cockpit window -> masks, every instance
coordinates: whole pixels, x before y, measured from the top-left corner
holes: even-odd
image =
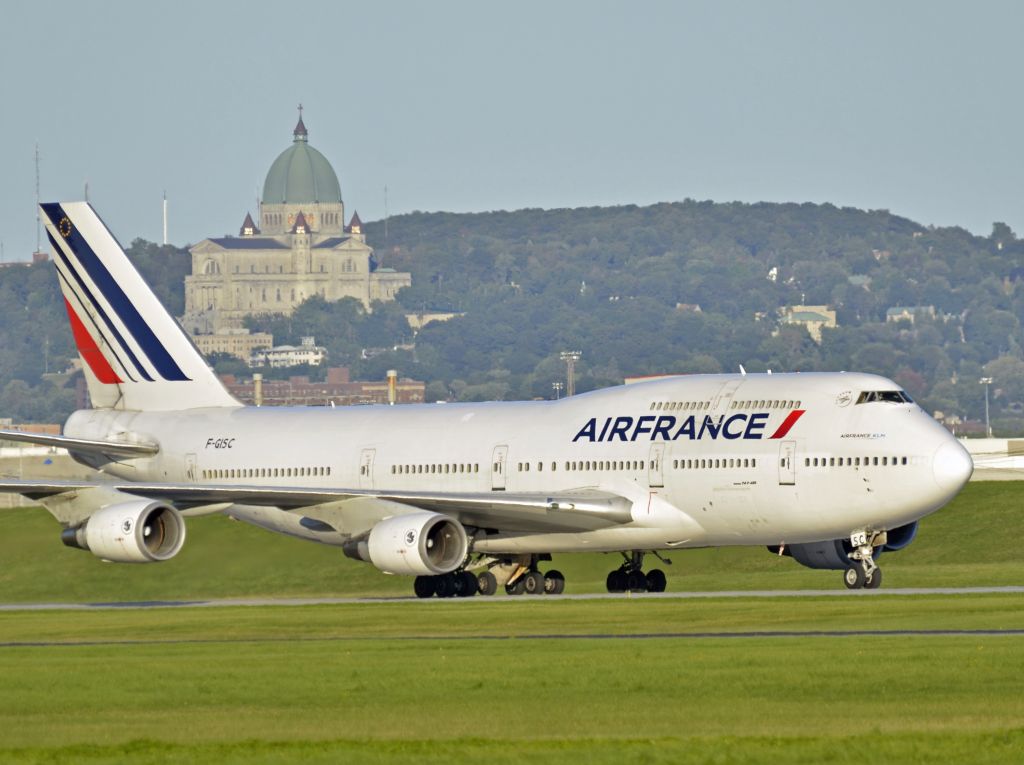
[[[856,404],[877,402],[900,403],[914,403],[907,393],[901,390],[895,391],[867,391],[860,394]]]

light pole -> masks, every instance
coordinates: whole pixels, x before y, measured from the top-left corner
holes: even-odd
[[[564,387],[564,383],[560,382],[553,382],[552,387],[555,392],[556,396],[556,400],[559,400],[561,392]]]
[[[576,363],[583,355],[583,351],[562,351],[559,355],[560,359],[565,362],[565,396],[576,396]]]
[[[993,377],[984,377],[979,380],[979,383],[985,385],[985,413],[986,433],[986,437],[991,438],[992,436],[992,432],[990,424],[989,409],[989,388],[993,381]]]

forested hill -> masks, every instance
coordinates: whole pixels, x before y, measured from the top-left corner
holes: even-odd
[[[984,391],[977,381],[986,372],[994,376],[999,417],[1016,416],[1024,399],[1021,321],[1024,317],[1024,246],[1004,224],[995,224],[990,238],[977,237],[960,228],[929,228],[887,212],[808,204],[719,204],[691,201],[650,206],[472,214],[412,214],[389,220],[386,246],[380,221],[367,229],[384,265],[414,272],[414,286],[400,295],[406,308],[462,309],[465,318],[421,331],[416,348],[426,380],[443,380],[464,398],[550,396],[550,383],[562,374],[558,350],[582,349],[584,387],[612,384],[631,374],[750,370],[866,370],[897,378],[931,410],[972,418],[982,417]],[[792,304],[830,305],[837,312],[838,329],[824,331],[820,346],[800,327],[778,325],[777,309]],[[919,315],[916,322],[885,323],[887,309],[898,306],[934,306],[935,319]],[[701,313],[676,307],[700,305]]]
[[[738,370],[865,370],[896,378],[930,410],[976,419],[984,415],[981,375],[993,376],[995,426],[1017,432],[1023,401],[1024,246],[1005,225],[995,224],[990,237],[977,237],[959,228],[929,228],[889,213],[811,204],[722,204],[688,201],[643,207],[530,210],[476,214],[418,213],[396,217],[365,227],[381,266],[413,272],[413,287],[400,292],[399,305],[382,306],[370,317],[349,301],[331,305],[311,301],[288,320],[255,320],[252,325],[272,329],[278,342],[289,342],[311,333],[331,351],[331,363],[349,364],[359,376],[380,377],[390,366],[429,382],[429,397],[465,399],[549,397],[552,383],[565,377],[559,350],[581,350],[579,390],[621,382],[624,375]],[[179,305],[185,252],[135,241],[131,255],[145,260],[145,271],[160,275],[165,294]],[[797,304],[828,305],[837,312],[838,329],[824,330],[820,345],[801,326],[779,325],[778,309]],[[361,361],[360,350],[412,341],[401,313],[453,309],[466,315],[424,328],[415,339],[415,351],[392,351]],[[21,346],[39,347],[38,332],[65,333],[62,314],[44,315]],[[898,306],[933,306],[935,317],[919,314],[914,322],[886,323],[886,310]],[[0,271],[0,296],[5,314],[18,306],[4,286],[9,274]],[[0,386],[11,379],[6,354]],[[0,417],[10,409],[0,397]]]

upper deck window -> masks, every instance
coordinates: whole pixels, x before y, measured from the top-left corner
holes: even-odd
[[[867,391],[860,394],[856,403],[861,404],[875,402],[902,403],[913,403],[912,399],[902,390],[896,391]]]

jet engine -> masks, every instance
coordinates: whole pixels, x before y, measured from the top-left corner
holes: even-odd
[[[346,544],[343,549],[347,556],[365,561],[388,573],[411,575],[434,575],[447,573],[458,568],[468,553],[468,539],[462,524],[445,515],[429,512],[415,512],[391,517],[376,524],[365,539]]]
[[[80,526],[65,529],[60,536],[66,546],[87,550],[104,560],[126,563],[144,563],[168,560],[179,552],[185,540],[185,523],[179,512],[169,505],[152,500],[139,499],[106,506],[94,513]]]
[[[854,565],[848,554],[853,551],[848,539],[836,539],[817,542],[787,545],[782,555],[788,555],[802,565],[814,569],[826,569],[843,570]],[[884,552],[901,550],[910,544],[916,536],[917,522],[912,523],[887,531],[885,543],[876,547],[874,553],[876,558]],[[769,547],[769,551],[776,552],[776,548]]]

